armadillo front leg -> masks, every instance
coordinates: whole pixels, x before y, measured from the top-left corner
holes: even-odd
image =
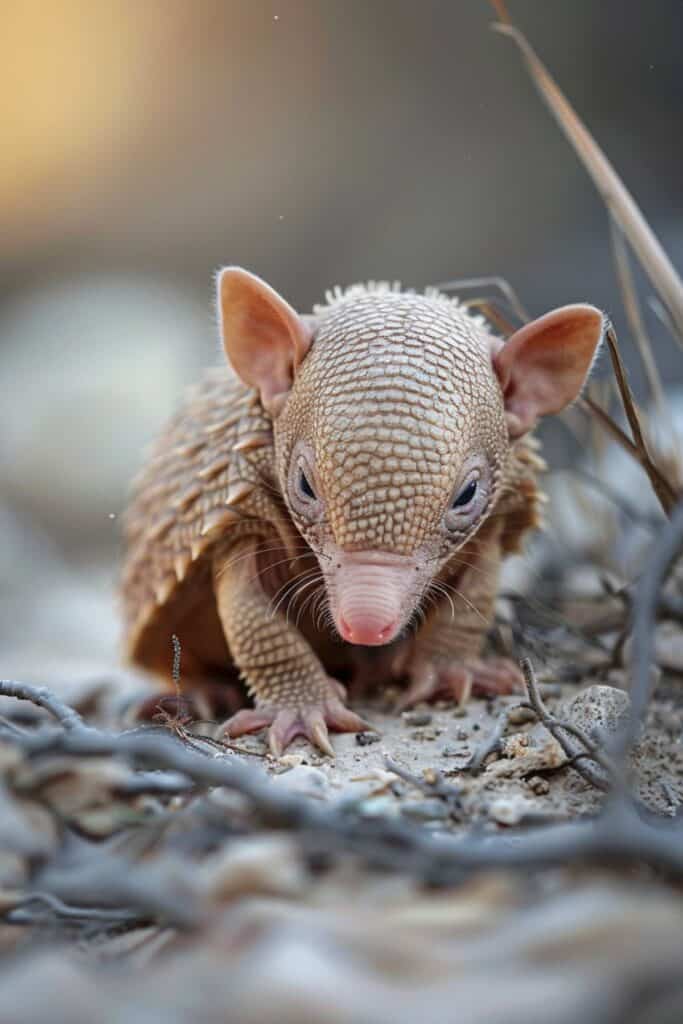
[[[486,695],[511,693],[520,687],[522,680],[521,670],[509,659],[482,657],[481,650],[485,636],[493,621],[501,558],[499,528],[495,526],[470,543],[453,561],[453,576],[444,582],[443,591],[435,610],[418,633],[408,669],[410,685],[400,704],[403,708],[421,701],[447,696],[463,704],[471,693]]]
[[[256,706],[239,711],[226,723],[225,730],[231,738],[269,726],[268,737],[271,752],[278,757],[297,735],[303,735],[329,755],[335,756],[328,737],[328,727],[338,731],[360,731],[369,727],[360,718],[344,706],[342,686],[329,677],[314,652],[299,631],[280,613],[273,614],[271,603],[261,585],[257,561],[258,539],[244,539],[216,558],[214,566],[214,585],[219,615],[232,657]]]

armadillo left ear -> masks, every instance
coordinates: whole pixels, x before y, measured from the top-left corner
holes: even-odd
[[[591,305],[577,304],[559,308],[527,324],[512,335],[493,357],[493,365],[502,390],[510,437],[514,439],[532,429],[539,417],[560,411],[577,398],[588,374],[603,333],[605,320],[602,313]]]
[[[313,332],[311,324],[297,313],[276,291],[255,275],[239,267],[228,267],[219,272],[217,284],[221,334],[226,356],[241,379],[249,386],[259,391],[264,408],[275,416],[281,409],[292,384],[296,369],[310,348]]]

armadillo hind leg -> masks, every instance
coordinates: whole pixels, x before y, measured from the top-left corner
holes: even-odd
[[[244,538],[216,556],[214,567],[214,586],[218,611],[232,657],[254,702],[254,708],[239,711],[225,723],[225,731],[231,737],[268,728],[268,741],[272,753],[278,757],[297,735],[303,735],[330,756],[334,756],[327,729],[348,732],[361,731],[369,728],[363,720],[344,706],[342,686],[327,675],[319,659],[298,629],[279,612],[273,613],[272,604],[260,584],[257,555],[258,539]]]
[[[418,633],[408,668],[409,687],[399,702],[401,709],[420,702],[447,697],[463,704],[472,692],[476,695],[509,694],[522,688],[523,679],[520,668],[508,659],[481,657],[481,650],[485,636],[493,621],[501,559],[500,528],[494,525],[485,531],[454,558],[452,582],[445,579],[437,607]]]

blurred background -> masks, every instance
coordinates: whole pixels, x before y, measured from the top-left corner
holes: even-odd
[[[452,278],[494,274],[506,276],[532,313],[585,298],[613,314],[637,391],[643,387],[640,366],[623,321],[603,206],[576,158],[533,90],[513,44],[489,30],[493,12],[483,0],[268,0],[46,0],[5,0],[0,41],[0,103],[3,139],[0,166],[0,379],[3,385],[0,442],[0,674],[29,680],[91,677],[116,662],[118,628],[114,595],[120,522],[127,486],[149,441],[201,367],[218,359],[211,276],[224,263],[240,263],[264,277],[304,312],[331,286],[371,278],[397,279],[416,288]],[[631,189],[677,266],[683,265],[683,131],[683,5],[677,0],[645,4],[629,0],[510,0],[510,10]],[[672,388],[682,382],[683,360],[661,323],[647,315],[657,357]],[[567,430],[555,424],[545,430],[552,465],[567,465],[574,456]]]

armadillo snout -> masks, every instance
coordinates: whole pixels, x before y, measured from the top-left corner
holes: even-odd
[[[396,635],[400,626],[399,620],[395,619],[389,622],[384,619],[361,614],[349,620],[341,613],[338,622],[338,629],[343,639],[350,643],[365,646],[376,646],[385,644],[391,641]]]
[[[355,645],[372,646],[387,644],[395,638],[413,611],[415,596],[415,561],[411,557],[379,552],[338,552],[328,573],[328,588],[331,608],[337,630],[344,640]]]

